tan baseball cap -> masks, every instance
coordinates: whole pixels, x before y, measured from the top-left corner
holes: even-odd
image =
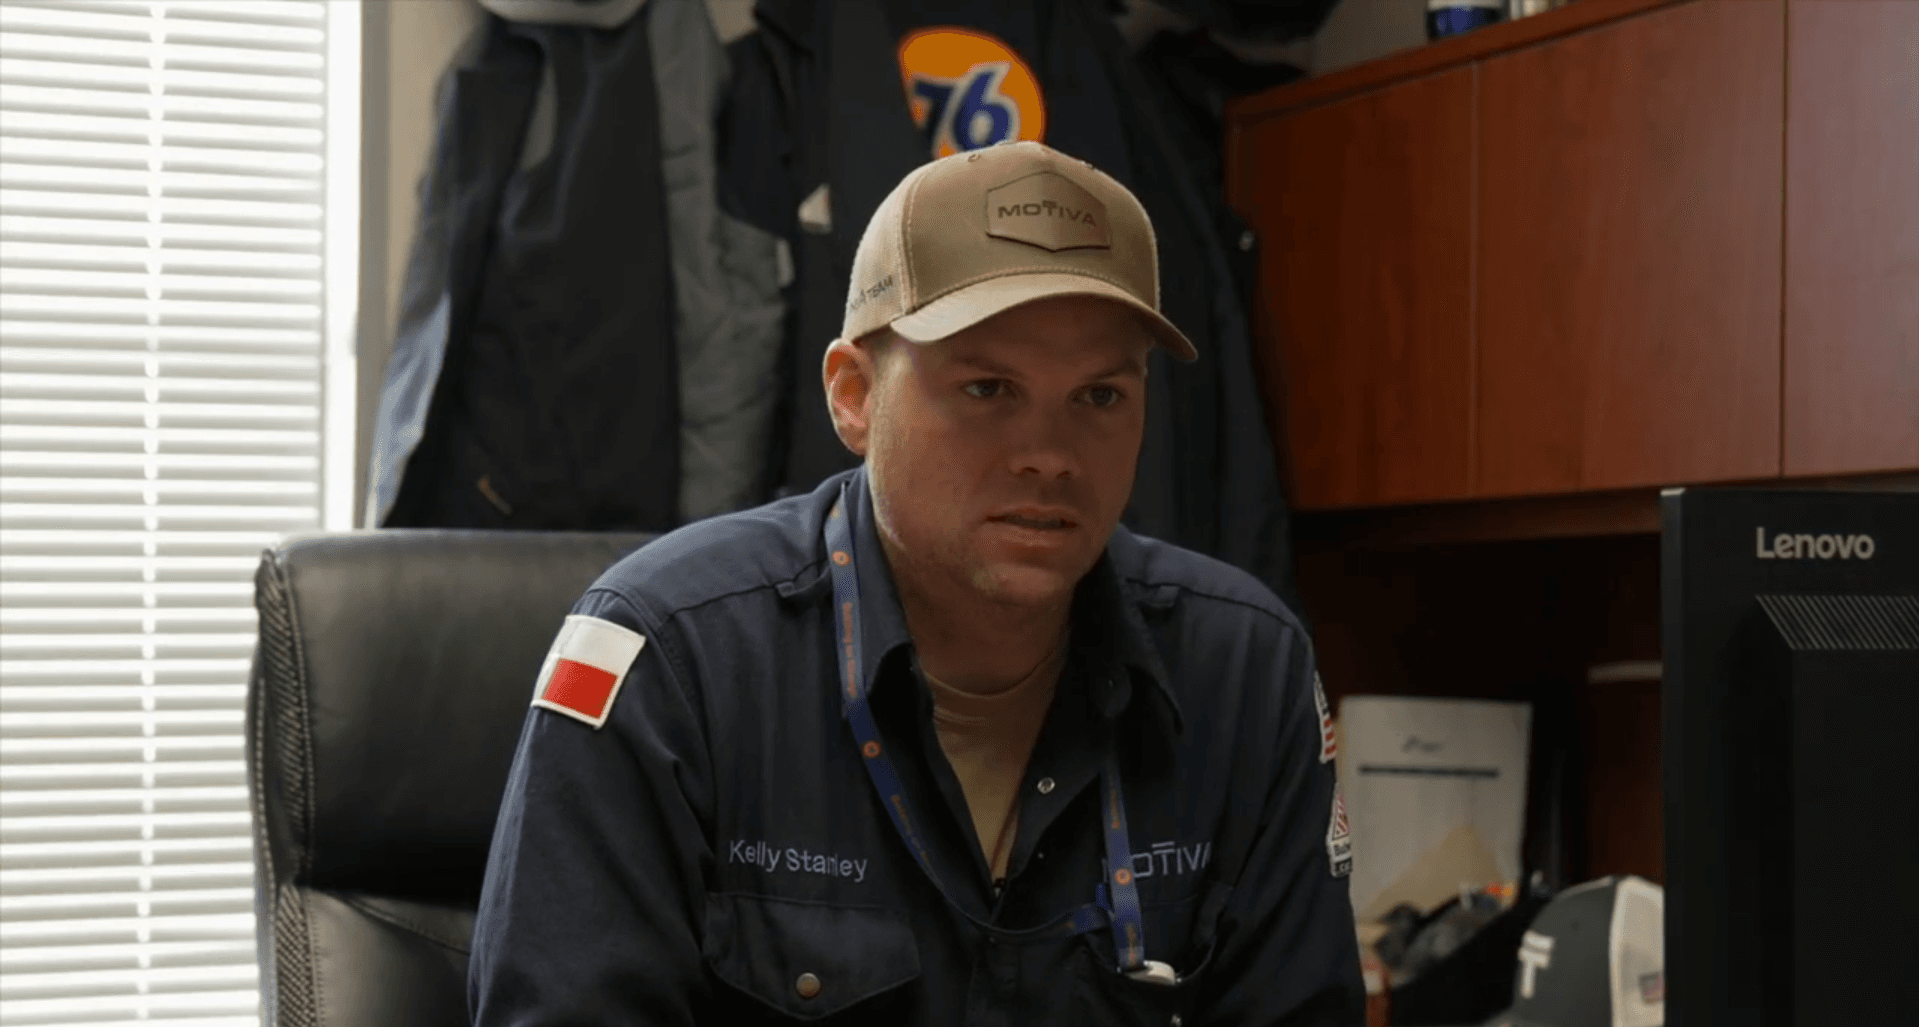
[[[1198,357],[1192,342],[1160,313],[1155,232],[1144,208],[1124,186],[1089,164],[1035,142],[1024,141],[956,154],[916,168],[888,195],[868,222],[855,256],[841,336],[849,341],[887,327],[914,343],[935,342],[1018,305],[1049,296],[1086,295],[1107,298],[1134,307],[1159,344],[1185,362]]]

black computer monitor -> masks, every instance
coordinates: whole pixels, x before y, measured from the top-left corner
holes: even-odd
[[[1663,747],[1665,796],[1667,1023],[1669,1027],[1837,1027],[1841,1025],[1919,1025],[1919,494],[1674,488],[1662,498]]]

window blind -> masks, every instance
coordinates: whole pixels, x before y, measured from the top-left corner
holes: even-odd
[[[242,757],[242,700],[254,638],[251,578],[261,551],[287,532],[321,525],[326,353],[328,3],[324,0],[0,0],[0,1022],[9,1026],[143,1023],[256,1024],[258,1017],[250,832]]]

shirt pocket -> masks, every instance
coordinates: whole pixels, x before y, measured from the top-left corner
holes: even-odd
[[[1170,963],[1179,978],[1171,985],[1137,980],[1118,972],[1110,933],[1102,931],[1081,936],[1084,943],[1074,979],[1069,1023],[1078,1027],[1168,1027],[1178,1020],[1193,1020],[1196,990],[1213,957],[1218,921],[1233,887],[1217,880],[1196,893],[1187,903],[1153,903],[1141,910],[1149,925],[1146,958]],[[1154,931],[1150,925],[1155,915],[1179,924],[1184,944],[1156,949],[1151,942]]]
[[[779,1014],[796,1020],[811,1021],[837,1014],[916,980],[921,972],[916,941],[904,913],[893,909],[812,902],[733,893],[708,894],[703,956],[712,975]]]

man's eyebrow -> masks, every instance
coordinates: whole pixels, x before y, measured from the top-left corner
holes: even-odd
[[[984,357],[973,355],[956,355],[953,359],[954,364],[999,377],[1012,378],[1019,377],[1019,372]],[[1088,380],[1096,380],[1131,374],[1143,376],[1146,372],[1146,362],[1142,359],[1129,357],[1112,366],[1088,376]]]
[[[1129,374],[1141,376],[1146,376],[1147,368],[1145,359],[1127,358],[1119,363],[1092,376],[1092,380],[1116,377]]]
[[[1017,377],[1017,372],[1012,369],[981,356],[966,354],[959,354],[952,359],[955,364],[985,373],[1001,377]]]

